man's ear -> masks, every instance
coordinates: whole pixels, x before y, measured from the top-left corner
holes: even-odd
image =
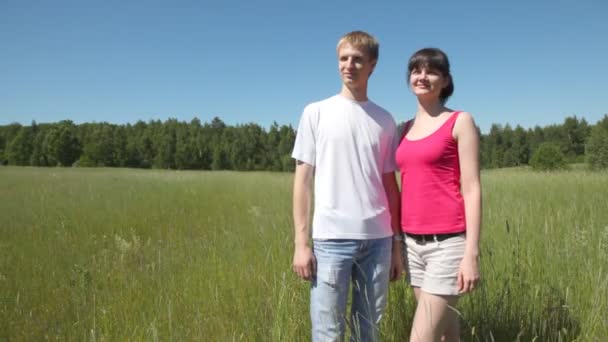
[[[375,69],[375,68],[377,64],[377,60],[378,59],[374,60],[370,63],[372,63],[372,68],[369,75],[371,76],[371,75]]]

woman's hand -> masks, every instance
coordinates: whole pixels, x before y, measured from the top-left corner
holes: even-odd
[[[459,269],[457,283],[458,288],[460,293],[468,293],[473,291],[477,286],[479,282],[480,277],[479,268],[479,259],[476,255],[465,254],[461,262]]]

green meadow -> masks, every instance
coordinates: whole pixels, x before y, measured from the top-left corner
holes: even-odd
[[[291,194],[292,173],[165,171],[158,170],[0,167],[0,341],[70,340],[99,341],[159,341],[309,341],[308,283],[298,280],[291,271],[292,243]],[[540,174],[522,168],[483,171],[482,286],[458,304],[463,341],[605,341],[608,337],[608,173],[593,173],[579,170]],[[382,325],[383,341],[407,341],[415,303],[411,292],[402,280],[391,285],[389,303]]]

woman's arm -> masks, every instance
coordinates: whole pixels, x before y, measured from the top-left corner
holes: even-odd
[[[458,147],[461,176],[461,190],[464,201],[466,226],[466,244],[465,253],[461,265],[458,280],[459,287],[461,292],[468,292],[474,289],[479,279],[479,248],[481,217],[481,190],[479,164],[479,135],[472,117],[469,113],[464,112],[460,114],[455,124],[454,131],[454,137],[457,141]]]

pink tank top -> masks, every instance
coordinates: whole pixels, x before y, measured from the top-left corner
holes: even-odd
[[[464,202],[460,190],[460,172],[458,148],[457,143],[453,138],[452,131],[456,120],[460,112],[454,112],[440,128],[428,136],[417,140],[408,140],[405,136],[412,122],[406,124],[402,140],[396,152],[396,161],[401,173],[401,227],[404,232],[415,234],[437,234],[462,232],[466,230],[464,206]]]

